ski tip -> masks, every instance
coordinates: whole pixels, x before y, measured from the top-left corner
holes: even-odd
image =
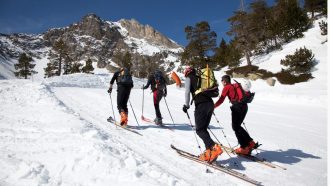
[[[172,144],[169,146],[173,149],[178,149]]]

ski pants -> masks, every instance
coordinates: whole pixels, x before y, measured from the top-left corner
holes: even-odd
[[[215,143],[211,138],[208,131],[207,131],[214,109],[214,103],[212,102],[203,102],[196,105],[194,116],[195,116],[196,130],[197,135],[203,140],[204,144],[206,149],[210,149]]]
[[[130,95],[131,87],[129,86],[118,86],[117,93],[117,106],[119,113],[122,111],[126,112],[127,114],[128,112],[127,103]]]
[[[232,128],[234,131],[240,145],[240,146],[244,148],[244,147],[248,146],[249,143],[252,139],[245,129],[241,126],[244,120],[248,110],[248,108],[247,104],[234,104],[229,108],[231,108],[232,114]]]
[[[163,96],[163,91],[155,90],[153,93],[153,99],[154,105],[156,116],[157,118],[162,119],[162,117],[159,106],[159,102],[160,102]]]

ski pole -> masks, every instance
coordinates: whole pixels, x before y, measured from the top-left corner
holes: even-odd
[[[144,88],[142,88],[143,92],[142,103],[142,114],[141,117],[143,121],[144,116],[143,118],[144,106]],[[144,87],[144,83],[142,86]]]
[[[244,127],[247,133],[249,134],[249,133],[245,124],[245,122],[243,122]],[[255,149],[257,153],[258,155],[259,153],[257,149]]]
[[[132,110],[137,123],[139,127],[140,127],[140,126],[136,117],[134,110],[130,101],[129,99],[129,102]]]
[[[195,137],[196,141],[198,145],[198,147],[200,151],[201,154],[202,152],[200,145],[198,141],[196,131],[195,133],[194,128],[191,121],[190,117],[188,113],[188,111],[186,112],[190,125]],[[206,171],[207,173],[210,172],[208,168],[207,167],[206,165]]]
[[[113,113],[114,121],[116,122],[114,110],[113,108],[113,104],[111,94],[109,93],[110,98],[111,102],[112,109]],[[117,124],[116,127],[117,129]]]
[[[165,97],[164,98],[165,102],[169,113],[172,120],[174,127],[175,125],[175,124],[172,116],[170,111]]]
[[[223,130],[220,125],[220,123],[216,116],[214,112],[213,113],[213,114],[216,120],[219,125],[219,127],[220,127],[223,134],[230,148],[232,149],[232,148]]]
[[[209,127],[208,128],[211,133],[215,138],[220,145],[221,146],[223,146],[221,143],[212,131]],[[227,155],[231,158],[233,157],[228,153],[229,152],[225,149],[227,148],[223,148]],[[238,166],[236,162],[234,160],[234,165],[237,166]]]

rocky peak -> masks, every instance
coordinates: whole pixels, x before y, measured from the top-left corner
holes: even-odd
[[[103,34],[103,23],[101,19],[97,16],[94,14],[89,14],[85,16],[84,16],[80,22],[78,23],[78,27],[82,34],[84,35],[88,35],[96,38],[97,39],[101,39]]]
[[[174,42],[170,40],[165,36],[156,30],[152,27],[148,25],[144,25],[140,24],[137,20],[133,19],[128,20],[126,19],[122,19],[119,21],[122,26],[127,30],[129,34],[128,36],[129,36],[141,39],[145,39],[150,42],[156,44],[160,45],[158,44],[164,45],[171,48],[176,48],[180,47],[179,45]]]

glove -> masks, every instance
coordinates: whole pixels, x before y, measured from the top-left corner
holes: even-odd
[[[109,88],[107,92],[110,94],[112,93],[112,88]]]
[[[189,108],[189,106],[183,105],[183,110],[186,114],[187,112],[187,111]]]

